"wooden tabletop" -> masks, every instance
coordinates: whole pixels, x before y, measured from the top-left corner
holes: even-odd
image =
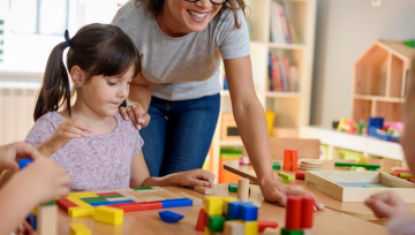
[[[344,213],[366,220],[378,220],[370,209],[363,204],[365,203],[345,203],[337,200],[316,189],[305,184],[304,180],[296,180],[295,184],[300,187],[303,187],[314,194],[319,202],[324,204],[327,208]],[[257,182],[257,177],[255,172],[252,166],[248,166],[240,165],[238,161],[228,161],[223,164],[224,169],[233,173],[249,179],[253,182]],[[401,163],[394,163],[394,161],[383,161],[379,159],[370,159],[369,162],[371,164],[377,164],[381,165],[381,170],[389,170],[393,167]],[[323,169],[328,170],[335,170],[334,163],[339,161],[346,162],[351,162],[346,160],[327,160],[323,166]],[[278,176],[278,171],[274,171],[274,178],[278,181],[282,183],[281,177]],[[411,203],[412,204],[408,204],[411,210],[415,212],[415,204]],[[287,172],[293,174],[293,172]],[[283,166],[281,163],[281,167]]]
[[[69,227],[71,223],[84,223],[89,227],[94,235],[117,235],[124,234],[157,235],[172,234],[176,235],[191,234],[202,235],[205,233],[195,231],[195,228],[199,212],[203,206],[192,206],[169,208],[170,211],[183,214],[185,217],[180,222],[169,224],[161,221],[158,215],[159,210],[153,210],[134,212],[126,212],[124,215],[124,222],[122,225],[114,226],[93,221],[92,217],[87,217],[71,218],[64,212],[60,210],[58,219],[59,223],[58,227],[60,235],[69,235]],[[374,234],[378,235],[387,234],[385,228],[376,224],[353,217],[346,214],[328,209],[324,211],[315,213],[315,218],[314,225],[319,235],[331,235],[335,234],[340,235],[347,235],[352,234],[357,235],[362,234]],[[250,185],[251,189],[250,200],[256,204],[261,205],[259,212],[259,220],[268,220],[277,221],[280,226],[279,229],[267,234],[279,234],[280,227],[285,225],[285,208],[276,205],[265,201],[257,185]],[[236,193],[232,193],[228,191],[227,184],[215,185],[215,195],[220,196],[231,196],[236,197]],[[204,195],[190,189],[171,187],[167,187],[166,189],[173,192],[185,192],[189,194],[204,199]]]

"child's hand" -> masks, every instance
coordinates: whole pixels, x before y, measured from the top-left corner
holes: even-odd
[[[37,151],[38,150],[29,144],[21,142],[17,142],[15,143],[14,143],[3,146],[0,147],[0,172],[3,170],[7,169],[15,171],[19,169],[19,165],[18,165],[17,161],[21,159],[30,158],[35,160],[44,157]]]
[[[385,218],[388,219],[392,219],[402,217],[409,217],[414,215],[409,209],[405,203],[399,196],[396,192],[390,190],[373,195],[365,200],[365,204],[374,212],[377,218],[381,219]]]
[[[194,186],[209,187],[213,188],[213,183],[215,175],[207,171],[199,169],[194,169],[196,170],[185,171],[187,172],[178,173],[178,179],[179,183],[183,186]]]
[[[19,172],[12,178],[13,184],[25,189],[31,196],[35,196],[39,203],[43,203],[49,201],[54,198],[60,196],[66,196],[70,192],[69,185],[71,182],[71,177],[67,174],[63,168],[59,166],[55,161],[49,158],[39,158],[29,165],[23,170]]]
[[[62,122],[60,125],[49,139],[45,141],[46,142],[40,146],[44,147],[52,154],[60,150],[61,147],[65,145],[74,138],[79,138],[83,137],[88,138],[90,133],[92,133],[92,129],[88,124],[83,121],[79,119],[73,119]],[[43,153],[47,156],[50,154]]]

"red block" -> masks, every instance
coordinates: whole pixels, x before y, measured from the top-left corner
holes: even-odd
[[[77,207],[79,206],[75,204],[69,200],[65,198],[61,198],[56,200],[56,205],[61,209],[66,212],[68,212],[68,209],[72,207]]]
[[[205,228],[205,223],[206,215],[205,210],[206,209],[202,208],[199,213],[199,215],[195,229],[197,231],[199,231],[204,232]]]
[[[285,171],[290,171],[291,169],[291,150],[284,150],[284,167],[283,167]]]
[[[161,209],[162,207],[162,203],[160,202],[145,202],[143,203],[138,203],[120,204],[116,204],[117,206],[125,212],[136,211],[146,210],[155,209]]]
[[[304,180],[305,178],[305,172],[296,172],[295,177],[297,178],[295,179]]]
[[[298,152],[296,150],[292,150],[291,155],[291,161],[292,167],[292,171],[297,172],[298,170]]]
[[[98,196],[103,197],[107,196],[120,195],[119,193],[115,192],[108,192],[104,193],[97,193]]]
[[[121,208],[117,205],[108,205],[106,206],[115,208],[119,209]]]
[[[415,183],[413,179],[411,178],[406,181],[408,181],[414,183]]]
[[[313,223],[314,207],[315,201],[313,197],[302,197],[302,228],[304,229],[308,229],[313,228]]]
[[[286,218],[286,229],[293,230],[297,230],[302,229],[301,224],[302,226],[302,215],[301,217],[302,209],[302,198],[297,196],[289,196],[287,197]]]
[[[269,227],[270,228],[276,228],[278,227],[278,223],[274,221],[258,221],[258,231],[260,232],[264,232],[265,229]]]
[[[400,173],[401,172],[394,172],[392,173],[390,174],[396,177],[399,177]]]

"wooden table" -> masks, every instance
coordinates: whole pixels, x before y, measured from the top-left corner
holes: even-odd
[[[161,221],[158,215],[159,210],[153,210],[134,212],[126,212],[124,215],[124,223],[118,226],[114,226],[96,222],[90,217],[71,218],[67,214],[60,210],[58,219],[59,225],[59,235],[65,235],[69,234],[69,227],[71,223],[83,223],[87,225],[95,235],[115,235],[124,234],[157,235],[172,234],[176,235],[189,234],[203,235],[204,233],[195,231],[195,227],[197,220],[199,211],[204,205],[202,206],[193,206],[170,208],[168,210],[182,214],[186,217],[177,223],[169,224]],[[387,233],[384,227],[332,210],[328,209],[324,211],[315,213],[315,226],[318,235],[327,235],[372,234],[382,235]],[[251,185],[251,192],[250,199],[256,204],[260,204],[259,216],[259,220],[270,220],[277,221],[280,225],[280,227],[285,225],[285,208],[264,201],[258,185]],[[228,192],[227,184],[215,185],[215,195],[222,196],[232,196],[236,197],[236,193]],[[184,192],[204,199],[204,195],[190,189],[171,187],[167,187],[168,190],[174,192]],[[279,234],[279,230],[274,233]]]
[[[305,182],[301,180],[296,180],[295,182],[297,186],[303,187],[314,194],[319,202],[324,204],[327,208],[354,216],[355,217],[366,220],[378,220],[370,209],[363,204],[365,203],[345,203],[337,200],[316,189],[305,184]],[[248,166],[240,165],[238,161],[228,161],[223,164],[224,169],[233,173],[249,179],[253,182],[257,183],[257,177],[255,172],[252,166]],[[372,164],[377,164],[381,165],[381,170],[389,170],[397,164],[392,161],[383,161],[379,159],[371,159],[369,163]],[[323,169],[328,170],[335,170],[334,163],[339,161],[346,162],[351,162],[346,160],[327,160],[323,166]],[[278,171],[274,171],[274,178],[278,181],[282,183],[281,177],[278,176]],[[408,204],[411,210],[415,212],[415,204],[411,203],[412,204]],[[282,163],[280,167],[283,167]],[[293,174],[293,172],[287,172]]]

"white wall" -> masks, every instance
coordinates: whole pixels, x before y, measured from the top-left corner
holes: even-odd
[[[351,94],[352,86],[353,64],[364,51],[377,39],[402,40],[415,39],[415,0],[382,0],[382,5],[379,7],[371,7],[371,0],[318,0],[316,39],[314,72],[313,77],[313,91],[311,107],[311,125],[331,126],[332,121],[351,116]]]

